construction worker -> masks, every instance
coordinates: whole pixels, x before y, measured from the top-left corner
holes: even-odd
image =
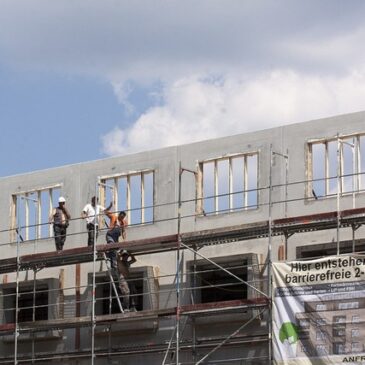
[[[81,214],[82,218],[86,219],[86,224],[88,235],[88,246],[94,246],[94,239],[98,237],[99,217],[100,213],[105,213],[106,210],[110,210],[112,206],[112,201],[110,205],[106,208],[98,204],[98,200],[94,195],[91,199],[91,203],[86,204]]]
[[[128,252],[127,250],[120,250],[118,253],[117,264],[118,274],[119,286],[122,296],[122,302],[123,310],[128,312],[129,311],[136,311],[135,302],[135,296],[136,292],[135,285],[131,282],[126,281],[130,278],[130,273],[129,269],[131,265],[137,261],[133,254]],[[132,297],[129,296],[132,294]]]
[[[106,240],[108,244],[118,243],[121,236],[124,241],[126,238],[126,233],[125,229],[127,225],[126,214],[124,211],[117,213],[113,213],[108,210],[105,210],[105,213],[110,220],[109,228],[106,234]],[[107,255],[111,262],[111,269],[117,269],[117,263],[116,250],[111,250],[113,251],[109,251]]]
[[[63,250],[63,247],[66,239],[67,229],[69,225],[69,221],[71,217],[65,205],[66,201],[64,197],[60,196],[58,200],[58,207],[54,208],[51,215],[49,220],[51,225],[52,223],[53,225],[54,234],[56,250],[59,252]]]

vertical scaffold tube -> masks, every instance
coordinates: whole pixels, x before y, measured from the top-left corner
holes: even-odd
[[[339,231],[340,225],[340,201],[341,181],[341,143],[339,138],[339,134],[337,134],[337,192],[336,197],[337,215],[336,213],[337,219],[337,227],[336,231],[337,243],[337,249],[336,251],[338,256],[340,253],[340,229]]]
[[[18,337],[19,333],[18,324],[19,290],[19,278],[20,260],[20,256],[19,248],[21,231],[19,213],[19,204],[17,200],[16,212],[17,218],[17,246],[16,250],[17,254],[17,260],[16,269],[17,267],[16,276],[16,288],[15,297],[16,295],[15,302],[15,322],[14,343],[14,365],[18,365],[17,351],[18,353]]]
[[[96,302],[95,304],[96,296],[96,257],[97,253],[96,248],[96,233],[97,229],[96,225],[97,221],[96,221],[98,217],[96,215],[97,208],[98,188],[98,180],[95,185],[95,200],[96,200],[95,204],[94,215],[94,231],[93,254],[93,264],[92,287],[92,322],[91,345],[91,365],[94,365],[95,351],[95,337],[96,317],[95,312]]]
[[[182,190],[181,183],[182,175],[181,160],[179,163],[179,176],[178,199],[178,217],[177,228],[178,240],[177,245],[176,280],[176,338],[176,365],[180,364],[179,363],[179,353],[180,331],[180,259],[181,237],[181,204],[182,206],[181,199],[181,188]]]
[[[272,268],[272,177],[273,157],[273,153],[272,144],[270,144],[270,158],[269,181],[269,229],[268,252],[268,266],[267,264],[268,272],[268,298],[272,299],[272,274],[271,276]],[[272,352],[272,331],[273,333],[272,324],[272,301],[270,299],[269,310],[269,318],[268,322],[269,336],[268,343],[269,361],[271,365],[273,359]]]

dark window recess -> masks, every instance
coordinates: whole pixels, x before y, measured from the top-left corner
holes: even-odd
[[[346,325],[346,316],[334,316],[333,319],[333,324],[344,326]]]
[[[346,328],[345,326],[343,327],[337,327],[333,328],[333,337],[346,337]]]
[[[337,255],[337,243],[332,243],[314,245],[297,247],[297,259],[303,258],[304,259],[313,259],[328,256]],[[340,254],[351,253],[353,252],[353,245],[352,241],[341,241],[340,244]],[[365,252],[365,244],[364,240],[356,240],[355,245],[355,252]]]
[[[333,352],[335,355],[339,355],[347,353],[346,352],[346,343],[344,342],[335,342],[337,343],[333,343]]]
[[[34,296],[33,289],[30,287],[23,288],[19,287],[18,304],[19,309],[18,316],[18,322],[24,322],[33,321],[33,300]],[[36,286],[35,299],[35,320],[48,320],[48,286]],[[16,288],[10,288],[8,289],[4,289],[4,293],[5,321],[7,323],[15,323],[16,297]]]
[[[197,268],[198,273],[196,274],[197,278],[197,286],[201,287],[200,291],[201,303],[205,303],[243,299],[247,299],[247,286],[239,281],[235,278],[217,267],[210,265],[198,265]],[[247,263],[240,262],[240,263],[221,264],[221,266],[228,270],[233,274],[245,281],[247,281]]]
[[[302,339],[309,339],[310,335],[309,330],[307,329],[300,329],[300,331],[298,333],[299,338]]]
[[[98,304],[96,307],[96,315],[104,315],[111,314],[120,313],[120,309],[112,286],[107,275],[104,277],[99,277],[96,282],[97,286],[96,293],[96,299]],[[131,273],[131,276],[128,281],[130,286],[131,294],[130,301],[132,301],[133,290],[132,288],[134,284],[135,292],[133,298],[137,311],[143,311],[143,280],[142,273],[139,274]],[[114,280],[121,302],[122,302],[121,292],[120,292],[117,278],[115,276]]]

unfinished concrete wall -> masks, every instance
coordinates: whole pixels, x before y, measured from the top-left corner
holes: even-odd
[[[286,179],[292,184],[285,190],[284,186],[274,188],[272,194],[272,219],[337,210],[337,200],[334,196],[316,200],[312,196],[305,200],[307,189],[306,181],[308,176],[307,143],[313,140],[365,132],[365,112],[360,112],[260,131],[180,146],[167,148],[29,173],[0,179],[0,203],[3,208],[0,212],[0,238],[2,257],[14,257],[17,253],[17,244],[8,231],[12,224],[12,195],[49,186],[59,186],[72,216],[65,248],[72,248],[87,245],[86,223],[80,218],[81,210],[95,193],[97,181],[101,178],[111,177],[146,170],[154,171],[154,223],[128,227],[128,239],[138,239],[168,235],[177,232],[178,199],[179,195],[179,164],[187,170],[182,175],[181,193],[182,205],[181,232],[191,232],[269,220],[270,149],[278,154],[273,156],[272,185],[284,184]],[[200,162],[232,155],[258,153],[258,207],[253,209],[244,209],[218,214],[201,215],[196,212],[197,181]],[[162,275],[170,275],[160,279],[159,308],[168,308],[176,305],[176,296],[174,292],[173,276],[176,271],[176,252],[140,256],[135,266],[152,267]],[[129,336],[132,327],[121,328],[112,340],[126,345],[165,342],[169,340],[174,323],[174,318],[161,320],[153,319],[141,325],[135,336]],[[268,243],[267,238],[205,247],[199,252],[208,257],[220,257],[250,253],[257,254],[262,264],[266,258]],[[74,350],[75,346],[75,337],[80,336],[80,349],[90,348],[90,329],[76,330],[63,330],[58,338],[48,339],[51,347],[58,351]],[[336,232],[330,231],[294,235],[289,240],[288,259],[294,259],[298,246],[330,242],[336,240]],[[75,266],[64,267],[63,288],[72,288],[65,291],[66,313],[75,313],[72,301],[75,297]],[[40,240],[19,243],[20,255],[36,252],[46,252],[55,250],[53,237]],[[90,274],[93,264],[82,264],[80,278],[82,300],[90,300]],[[235,318],[229,318],[223,326],[221,319],[216,322],[215,333],[227,333],[234,328]],[[39,271],[37,278],[60,278],[61,267]],[[340,197],[340,209],[353,208],[352,193]],[[279,248],[284,244],[282,237],[273,238],[273,259],[277,261]],[[108,346],[108,338],[104,332],[97,335],[97,347]],[[359,191],[356,195],[356,208],[365,204],[365,194]],[[201,325],[199,336],[208,336],[212,327]],[[20,272],[20,281],[31,280],[33,273]],[[341,230],[341,239],[351,239],[351,229]],[[182,294],[182,304],[189,304],[191,300],[189,292]],[[0,342],[0,348],[9,353],[12,344]],[[193,253],[186,251],[184,255],[185,263],[194,259]],[[149,360],[149,364],[162,362],[159,353]],[[258,322],[254,326],[257,331],[264,331],[266,324]],[[284,153],[289,155],[289,168],[287,178],[285,164]],[[83,305],[82,314],[90,313],[90,302]],[[100,232],[98,244],[105,243],[105,232]],[[6,282],[15,282],[15,274],[6,275]],[[20,351],[29,352],[29,345],[20,344]],[[106,266],[98,263],[97,272],[104,272]],[[123,360],[123,364],[137,363],[135,357],[130,360]],[[257,347],[257,353],[266,352],[266,346]],[[361,228],[357,233],[359,238],[365,236]],[[187,336],[192,335],[188,325]],[[249,354],[249,350],[242,349],[243,353]],[[182,285],[186,284],[185,278]]]

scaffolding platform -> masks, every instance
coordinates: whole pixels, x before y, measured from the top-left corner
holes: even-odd
[[[359,226],[365,224],[365,208],[358,208],[339,211],[339,220],[337,211],[277,219],[272,222],[272,236],[287,235],[298,233],[332,229],[336,229],[338,224],[341,227],[346,227]],[[221,228],[185,233],[180,234],[180,238],[184,245],[194,248],[210,245],[249,240],[255,238],[266,238],[269,234],[269,221],[259,222]],[[19,270],[36,270],[47,267],[52,267],[82,263],[93,262],[93,247],[78,247],[57,252],[57,251],[19,256]],[[146,239],[125,241],[121,243],[98,245],[96,246],[97,260],[103,259],[103,253],[113,250],[126,249],[137,255],[156,253],[175,250],[178,249],[178,234],[170,235]],[[0,274],[15,272],[17,271],[17,258],[0,259]],[[184,249],[183,245],[179,248]]]
[[[267,306],[269,302],[268,298],[262,297],[254,299],[234,300],[228,301],[180,306],[179,309],[175,307],[163,309],[149,310],[145,310],[137,312],[129,312],[101,315],[97,315],[95,318],[96,325],[109,325],[120,321],[127,322],[131,322],[141,320],[145,321],[149,319],[157,319],[161,317],[174,316],[178,313],[181,315],[202,315],[222,313],[225,312],[238,311],[261,308]],[[69,318],[64,318],[49,320],[28,321],[19,323],[18,328],[19,332],[39,332],[47,330],[85,327],[90,326],[93,322],[91,316],[85,316]],[[15,330],[15,323],[0,325],[0,336],[13,334]]]

